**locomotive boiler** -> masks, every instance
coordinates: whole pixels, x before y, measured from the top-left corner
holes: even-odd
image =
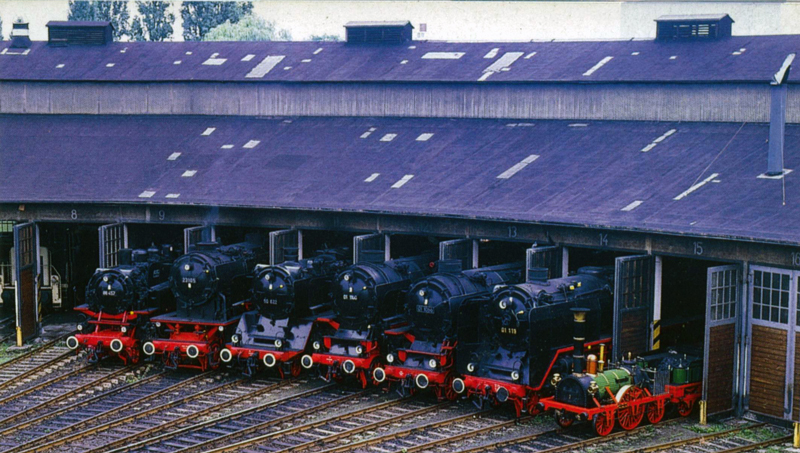
[[[315,364],[319,366],[323,378],[339,380],[352,376],[364,388],[372,381],[373,370],[378,364],[385,331],[402,326],[404,321],[405,296],[412,282],[430,273],[434,267],[435,254],[426,254],[417,256],[397,259],[377,263],[365,262],[352,265],[339,274],[333,284],[333,319],[320,318],[319,322],[329,325],[333,332],[313,342],[314,353],[301,359],[304,366],[309,368]]]
[[[498,288],[490,298],[462,305],[459,315],[459,343],[456,366],[461,378],[455,378],[452,384],[454,392],[476,398],[480,404],[487,402],[494,404],[512,402],[518,415],[524,412],[535,413],[539,399],[552,393],[553,389],[548,379],[552,374],[568,372],[571,366],[572,336],[571,309],[576,307],[590,309],[586,332],[586,345],[590,348],[602,342],[610,343],[613,301],[611,285],[614,270],[593,267],[579,269],[577,275],[547,280],[534,281]]]
[[[178,367],[206,369],[219,367],[219,353],[223,344],[229,341],[234,325],[238,323],[240,316],[245,310],[245,304],[249,301],[252,273],[254,265],[265,258],[262,236],[248,235],[245,242],[224,246],[214,243],[198,243],[196,249],[175,260],[170,271],[169,284],[176,301],[176,312],[152,318],[151,322],[154,328],[153,339],[142,346],[146,355],[161,355],[165,367],[173,369]]]
[[[406,316],[409,324],[406,328],[386,331],[387,344],[384,368],[374,368],[373,379],[378,382],[398,383],[401,390],[425,389],[430,386],[439,398],[455,399],[457,395],[452,388],[452,382],[455,377],[455,350],[458,344],[457,327],[457,315],[462,303],[470,299],[489,295],[496,285],[518,283],[523,275],[524,263],[513,263],[462,271],[460,260],[447,260],[437,262],[436,273],[414,282],[407,296]]]
[[[319,317],[331,318],[330,306],[331,284],[335,276],[349,264],[343,249],[320,250],[313,258],[287,261],[277,265],[256,265],[252,293],[252,305],[256,309],[243,314],[229,344],[219,353],[223,362],[234,362],[241,366],[245,375],[251,375],[262,365],[268,369],[277,369],[280,375],[297,376],[301,370],[301,355],[310,349],[310,339],[314,334],[321,339],[322,333],[317,331],[328,324],[321,326],[315,321]]]
[[[168,279],[170,267],[177,254],[172,246],[165,245],[160,248],[153,246],[147,249],[121,249],[118,254],[119,265],[109,269],[97,269],[88,282],[85,292],[86,303],[74,309],[86,316],[87,321],[77,326],[79,333],[67,339],[66,344],[71,349],[87,349],[89,362],[96,362],[105,357],[119,357],[125,364],[138,362],[146,325],[151,316],[174,309],[174,298],[170,291]]]

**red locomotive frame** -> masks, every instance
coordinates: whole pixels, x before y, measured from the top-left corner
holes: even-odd
[[[156,338],[144,343],[143,348],[146,355],[161,355],[164,366],[171,369],[182,368],[198,369],[205,371],[218,368],[221,362],[219,354],[225,342],[226,337],[225,332],[234,329],[239,320],[239,316],[218,322],[181,319],[165,316],[151,318],[151,322],[164,325],[169,333],[169,338]]]
[[[531,415],[537,415],[541,410],[540,402],[542,389],[549,379],[552,370],[557,360],[562,356],[573,351],[574,346],[568,346],[557,350],[542,379],[538,386],[531,387],[520,384],[511,384],[505,381],[494,380],[467,375],[457,378],[463,380],[465,391],[468,397],[475,396],[484,400],[491,400],[493,404],[499,404],[508,401],[512,402],[518,418],[524,411]],[[585,348],[603,344],[607,345],[606,354],[610,353],[611,338],[606,338],[586,343]],[[508,392],[508,397],[501,401],[497,399],[498,392],[502,389]]]
[[[455,400],[459,395],[452,389],[452,383],[455,378],[454,368],[455,358],[455,348],[457,343],[446,340],[440,345],[438,354],[408,349],[397,349],[399,361],[405,362],[408,353],[417,354],[427,356],[437,361],[438,365],[437,370],[427,370],[419,368],[413,368],[386,363],[382,369],[384,373],[383,379],[377,379],[378,368],[373,373],[373,379],[378,382],[386,381],[393,382],[401,382],[412,378],[416,387],[409,385],[410,393],[414,393],[417,388],[424,389],[431,388],[438,399]],[[410,345],[414,343],[415,337],[407,331],[401,330],[389,330],[384,333],[388,336],[404,336]],[[423,380],[420,376],[425,376]],[[421,385],[423,381],[426,385]]]
[[[677,405],[678,413],[684,417],[690,415],[696,402],[701,398],[702,382],[695,382],[681,385],[666,385],[664,393],[653,395],[645,388],[630,386],[618,402],[609,388],[605,389],[615,402],[603,405],[594,398],[595,408],[586,408],[556,401],[554,397],[543,398],[539,403],[544,411],[554,410],[558,424],[565,428],[571,425],[575,419],[579,418],[591,421],[594,431],[600,436],[605,436],[611,433],[617,421],[624,430],[631,430],[637,427],[643,420],[645,416],[652,425],[661,421],[664,417],[667,403]]]
[[[67,345],[72,349],[84,348],[89,351],[88,360],[94,363],[105,357],[118,356],[126,365],[138,363],[141,357],[141,341],[136,336],[140,318],[147,320],[158,312],[157,308],[133,311],[126,311],[120,314],[111,315],[102,312],[96,312],[89,309],[86,304],[75,308],[75,310],[84,314],[89,318],[88,324],[95,327],[92,332],[80,332],[67,339]]]

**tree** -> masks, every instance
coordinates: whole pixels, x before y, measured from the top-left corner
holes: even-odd
[[[268,22],[252,14],[248,14],[235,23],[228,21],[210,30],[204,37],[204,41],[274,41],[272,40],[286,41],[291,39],[290,33],[286,29],[276,30],[274,22]]]
[[[107,21],[111,22],[114,28],[114,36],[116,40],[130,35],[130,30],[129,26],[130,18],[127,1],[95,1],[69,0],[69,9],[68,20],[73,21]]]
[[[253,7],[252,2],[236,1],[183,1],[181,8],[181,16],[183,23],[183,36],[185,41],[198,41],[203,40],[206,34],[212,29],[223,23],[228,22],[234,24],[238,22],[246,15],[252,13]]]
[[[310,38],[311,41],[340,41],[341,39],[339,35],[329,34],[324,34],[320,35],[312,35]]]
[[[174,31],[172,25],[175,20],[175,15],[167,10],[171,7],[171,2],[165,1],[145,1],[137,0],[136,4],[139,16],[134,19],[131,26],[131,35],[133,40],[138,41],[163,41],[169,39],[172,35]]]

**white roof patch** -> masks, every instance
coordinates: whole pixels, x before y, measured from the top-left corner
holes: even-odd
[[[115,63],[108,63],[107,62],[106,67],[110,68],[115,66]]]
[[[235,146],[232,144],[225,144],[221,146],[221,149],[231,149]]]
[[[427,52],[420,58],[425,59],[459,59],[465,55],[465,52]]]
[[[208,136],[212,134],[215,130],[217,128],[213,127],[209,127],[200,135],[204,136]]]
[[[412,174],[409,174],[405,175],[399,180],[392,185],[391,188],[396,189],[400,188],[413,178],[415,176]]]
[[[621,209],[623,211],[628,212],[633,210],[643,203],[643,201],[641,200],[636,200]]]
[[[197,172],[197,170],[186,170],[182,175],[182,177],[193,177]]]
[[[321,47],[317,49],[312,53],[315,55],[316,55],[323,51],[323,48]]]
[[[208,59],[202,63],[203,65],[218,66],[219,66],[223,64],[228,60],[225,58],[216,58],[212,56],[212,57]]]
[[[591,75],[603,66],[609,62],[613,59],[613,56],[606,56],[592,67],[590,69],[583,73],[583,76],[589,76]]]
[[[140,198],[150,198],[157,192],[155,191],[146,190],[144,191],[137,196]]]
[[[417,137],[416,140],[417,141],[427,141],[435,134],[433,133],[423,133]]]
[[[180,197],[180,193],[170,193],[165,196],[165,198],[175,199]]]
[[[169,161],[174,161],[183,153],[179,152],[173,152],[168,158]]]
[[[58,69],[66,67],[65,66],[65,64],[61,63],[63,64],[59,64],[55,67]]]
[[[249,140],[244,146],[243,144],[243,148],[251,149],[257,146],[260,142],[259,140]]]
[[[381,173],[372,173],[371,175],[364,180],[364,182],[372,182],[378,178],[380,174]]]
[[[397,135],[396,133],[387,133],[389,134],[385,134],[380,140],[382,142],[389,142],[393,140]]]
[[[486,54],[485,54],[483,58],[488,58],[486,59],[494,58],[496,57],[499,51],[499,48],[494,48],[491,50]]]
[[[276,56],[268,56],[265,58],[249,72],[244,76],[247,78],[262,78],[267,74],[281,62],[286,56],[281,55]]]
[[[172,63],[175,65],[178,65],[182,63],[182,61],[180,60],[176,60]]]
[[[527,157],[518,163],[514,165],[496,177],[499,179],[508,179],[510,178],[530,164],[539,158],[539,155],[532,154]]]
[[[248,54],[242,58],[241,61],[245,62],[250,61],[256,56],[253,54]]]

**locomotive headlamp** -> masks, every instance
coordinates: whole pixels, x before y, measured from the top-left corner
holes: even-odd
[[[594,395],[599,391],[599,387],[595,381],[591,381],[589,386],[588,389],[587,388],[589,394]]]
[[[502,299],[499,303],[499,304],[500,309],[504,309],[503,310],[507,308],[507,303],[505,299]]]
[[[362,345],[357,345],[355,349],[358,354],[362,354],[364,353],[364,349]]]
[[[516,381],[520,379],[520,375],[518,371],[513,371],[512,370],[511,375],[512,380]]]
[[[312,345],[315,350],[319,350],[321,347],[321,345],[319,341],[314,341]]]
[[[351,277],[350,276],[349,274],[345,274],[343,277],[343,278],[345,281],[349,281]]]
[[[161,323],[159,322],[157,322],[155,323],[156,327],[161,327]]]
[[[569,290],[573,291],[575,290],[575,286],[574,285],[570,285],[569,288]]]
[[[467,368],[467,369],[469,372],[473,372],[475,371],[475,367],[474,363],[468,363]]]
[[[554,373],[552,377],[550,382],[552,386],[556,387],[561,380],[561,377],[559,373]]]
[[[107,285],[107,290],[110,291],[112,290],[112,285],[110,284]]]
[[[426,298],[424,300],[424,305],[426,305],[427,306],[429,302],[429,300],[430,299]]]
[[[105,282],[108,282],[108,276],[103,276],[103,279],[101,279]]]
[[[577,282],[577,287],[580,288],[581,286],[581,282],[579,282],[581,281]]]
[[[83,330],[83,326],[82,324],[78,324],[76,327],[76,328],[78,331],[82,331]]]
[[[277,339],[274,342],[274,346],[277,348],[281,348],[283,344],[282,341],[283,340]]]
[[[232,335],[231,339],[232,343],[238,343],[240,339],[238,335]]]
[[[188,264],[187,263],[184,267],[185,272],[186,271],[189,271],[191,268],[192,267]]]
[[[420,297],[424,297],[425,296],[425,292],[424,290],[420,290],[418,294],[419,294]]]
[[[127,328],[126,326],[122,326],[120,330],[121,330],[121,333],[127,333]]]
[[[224,326],[219,326],[218,329],[221,332],[225,331],[224,330]]]
[[[430,359],[428,362],[428,364],[429,368],[434,369],[436,369],[437,365],[437,361],[434,359]]]
[[[273,285],[271,282],[268,287],[268,290],[272,291],[273,289]]]
[[[395,357],[393,354],[389,353],[388,355],[387,353],[386,359],[387,363],[393,363],[395,359]]]

